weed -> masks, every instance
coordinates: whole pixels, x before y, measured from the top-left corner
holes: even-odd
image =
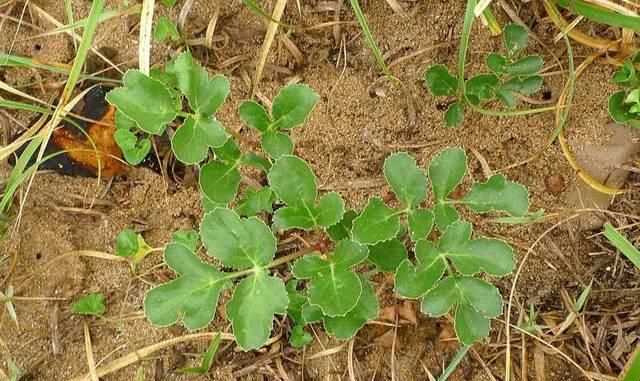
[[[180,34],[175,23],[165,16],[162,16],[158,19],[156,27],[154,31],[154,38],[158,43],[162,43],[169,39],[175,42],[182,40]]]
[[[391,155],[384,163],[384,176],[402,206],[394,209],[378,198],[372,198],[362,211],[346,211],[341,196],[333,191],[319,196],[317,180],[309,165],[294,154],[294,145],[287,132],[305,123],[317,103],[317,95],[306,85],[287,85],[274,98],[271,113],[255,101],[244,101],[238,110],[242,120],[259,134],[262,147],[269,157],[241,151],[235,139],[227,136],[222,126],[213,116],[229,94],[229,81],[218,75],[209,80],[205,70],[196,64],[187,52],[168,64],[165,70],[148,76],[136,71],[126,72],[123,87],[113,90],[107,97],[137,130],[152,134],[163,133],[168,123],[179,117],[184,120],[173,136],[172,147],[177,159],[187,164],[195,164],[212,157],[201,169],[199,179],[205,211],[198,231],[177,232],[164,250],[164,262],[177,274],[177,278],[148,291],[144,303],[145,314],[154,326],[168,326],[181,321],[188,330],[203,329],[213,320],[222,291],[229,290],[232,296],[226,304],[226,314],[231,323],[238,345],[245,350],[259,348],[268,340],[275,315],[289,314],[295,324],[290,339],[293,346],[304,346],[312,340],[305,328],[309,323],[322,322],[327,332],[339,339],[350,339],[368,322],[378,316],[379,303],[371,283],[357,268],[374,266],[377,271],[395,272],[395,291],[400,297],[421,300],[423,313],[439,317],[453,310],[457,335],[466,346],[485,337],[489,334],[490,319],[502,314],[503,304],[498,288],[478,276],[481,272],[498,277],[510,274],[516,264],[512,248],[502,240],[472,236],[472,223],[460,220],[456,206],[463,206],[477,213],[503,212],[512,217],[523,217],[529,212],[528,190],[498,174],[480,183],[472,184],[465,197],[451,197],[467,173],[467,156],[462,148],[447,148],[435,157],[425,172],[409,154],[402,152]],[[276,258],[278,237],[292,229],[317,232],[321,238],[307,250]],[[130,229],[118,235],[116,253],[132,257],[136,263],[153,250]],[[241,165],[251,165],[267,173],[268,186],[245,190],[243,196],[238,196]],[[293,278],[286,286],[280,273],[272,270],[290,262]],[[207,255],[216,260],[215,264],[203,261],[197,254],[201,239]],[[425,208],[430,183],[434,198],[434,210]],[[182,111],[182,96],[188,100],[191,112]],[[514,48],[506,61],[510,61],[518,48]]]
[[[73,313],[87,315],[92,315],[100,317],[103,315],[106,309],[104,301],[105,297],[104,294],[97,292],[91,293],[77,299],[72,305],[71,310]]]
[[[613,74],[612,81],[623,89],[611,95],[608,104],[609,112],[613,120],[619,123],[625,124],[631,127],[640,128],[640,75],[636,67],[640,62],[640,51],[631,59],[627,59],[621,68]]]
[[[458,99],[448,107],[444,117],[446,125],[450,127],[462,123],[466,105],[478,110],[482,102],[497,100],[509,109],[513,109],[517,103],[516,95],[530,95],[538,91],[541,87],[543,80],[539,74],[543,66],[544,62],[540,56],[534,55],[521,56],[522,52],[528,43],[528,31],[523,27],[516,24],[509,24],[504,27],[503,37],[505,48],[505,54],[491,53],[487,56],[485,63],[490,72],[477,75],[467,80],[459,74],[458,77],[452,75],[444,65],[434,65],[425,72],[425,86],[436,96],[453,96]]]

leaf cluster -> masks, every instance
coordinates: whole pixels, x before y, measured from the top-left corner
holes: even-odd
[[[545,61],[538,55],[531,55],[521,56],[528,43],[528,33],[525,28],[517,24],[509,24],[504,27],[503,40],[506,51],[502,54],[492,52],[486,58],[485,63],[490,72],[479,74],[468,79],[462,79],[452,75],[444,65],[438,64],[431,67],[425,72],[425,86],[436,96],[443,96],[456,97],[457,99],[449,105],[444,117],[447,127],[451,127],[462,122],[466,105],[476,108],[484,102],[496,100],[509,109],[513,109],[517,103],[517,94],[527,96],[539,91],[544,80],[540,74]]]
[[[623,88],[610,96],[608,104],[609,112],[613,120],[619,123],[625,124],[634,128],[640,128],[640,74],[637,67],[640,66],[640,51],[632,58],[626,60],[622,67],[613,74],[612,81],[616,84]]]

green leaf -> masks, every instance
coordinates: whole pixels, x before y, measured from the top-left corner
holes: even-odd
[[[311,334],[305,331],[303,326],[299,325],[295,325],[292,330],[289,340],[289,342],[293,348],[302,348],[310,344],[313,340]]]
[[[89,315],[99,316],[103,315],[106,309],[104,301],[105,299],[105,295],[99,292],[94,292],[81,297],[72,304],[71,311],[76,314],[80,314]]]
[[[445,262],[439,257],[437,249],[430,241],[422,240],[416,244],[415,252],[419,264],[415,265],[409,260],[403,261],[397,269],[395,276],[395,292],[402,297],[412,299],[418,299],[427,293],[438,281],[444,273],[445,267]]]
[[[605,237],[633,263],[636,267],[636,268],[640,269],[640,251],[634,247],[632,243],[629,241],[620,233],[607,221],[604,225],[604,233]]]
[[[190,249],[191,251],[196,252],[198,245],[199,235],[196,230],[190,229],[192,230],[179,230],[174,232],[172,236],[172,243],[178,243],[183,245]]]
[[[289,301],[284,283],[281,279],[267,275],[265,271],[259,271],[242,280],[237,286],[230,301],[226,304],[226,312],[232,324],[233,332],[239,347],[245,351],[260,348],[267,340],[273,327],[274,314],[284,314]]]
[[[503,74],[507,73],[506,69],[507,65],[507,59],[503,56],[499,54],[495,53],[490,53],[486,59],[486,64],[493,73]]]
[[[172,7],[176,4],[177,0],[162,0],[162,3],[167,7]]]
[[[445,113],[444,118],[446,127],[452,127],[461,123],[464,118],[464,105],[462,101],[457,101],[450,104]]]
[[[129,119],[135,122],[138,128],[145,132],[156,135],[160,135],[164,132],[166,125],[175,119],[179,110],[171,93],[162,82],[151,78],[137,70],[128,70],[123,77],[123,81],[124,87],[117,88],[109,92],[106,96],[106,100],[113,105],[125,116]]]
[[[216,160],[212,160],[203,166],[200,172],[200,177],[199,181],[201,189],[205,196],[211,201],[218,204],[226,204],[235,199],[238,187],[241,180],[241,176],[236,163],[224,163]]]
[[[320,199],[313,213],[316,226],[328,227],[333,226],[341,220],[344,214],[344,201],[338,193],[334,192],[330,192],[323,195]]]
[[[139,165],[147,156],[151,150],[152,146],[151,141],[147,138],[139,140],[135,134],[129,130],[125,129],[117,129],[114,134],[114,138],[116,142],[121,149],[125,158],[130,165]]]
[[[434,219],[436,225],[440,231],[445,231],[450,225],[459,220],[459,215],[456,209],[452,206],[448,204],[442,203],[437,203],[434,208]]]
[[[503,33],[504,43],[507,50],[508,56],[513,57],[526,47],[528,43],[528,33],[527,29],[520,25],[512,23],[508,23],[504,28]]]
[[[208,116],[215,114],[225,101],[230,91],[230,84],[228,79],[221,75],[217,75],[209,79],[207,71],[195,61],[189,52],[184,52],[169,64],[166,69],[167,73],[176,76],[178,87],[187,98],[192,109],[201,115]]]
[[[456,286],[460,295],[460,300],[472,306],[475,311],[488,318],[493,318],[502,314],[503,308],[503,302],[499,290],[492,284],[484,280],[473,277],[460,277],[456,279]]]
[[[496,89],[496,97],[502,104],[511,109],[514,108],[517,102],[517,98],[513,95],[513,92],[509,90],[502,85],[497,88]]]
[[[264,211],[268,213],[272,213],[272,205],[275,200],[275,196],[271,189],[266,187],[264,187],[256,190],[248,188],[245,192],[244,196],[237,204],[235,208],[236,212],[241,216],[247,217],[250,216],[254,216]]]
[[[319,306],[311,304],[308,301],[303,307],[302,312],[303,318],[306,324],[310,324],[320,322],[324,316]]]
[[[138,235],[130,228],[126,228],[119,233],[116,239],[116,255],[123,257],[127,257],[135,255],[139,249]]]
[[[447,228],[443,233],[438,242],[438,247],[440,252],[453,253],[462,251],[465,244],[470,240],[472,233],[472,224],[466,221],[456,221],[447,227]]]
[[[302,125],[306,120],[313,110],[317,102],[317,94],[308,86],[300,84],[293,84],[285,87],[277,94],[273,101],[272,111],[274,119],[273,126],[286,129],[290,129]]]
[[[523,94],[524,95],[530,95],[538,91],[541,87],[543,83],[543,78],[538,75],[534,75],[522,79],[517,77],[512,78],[500,86],[501,91]]]
[[[436,284],[436,286],[429,290],[422,300],[421,306],[421,310],[423,313],[433,317],[437,317],[446,314],[457,301],[459,297],[456,288],[456,281],[455,277],[447,277]]]
[[[374,245],[380,242],[389,240],[395,237],[400,230],[400,225],[398,213],[391,209],[378,198],[374,197],[369,202],[362,212],[353,222],[352,234],[355,241],[368,245]]]
[[[171,140],[172,149],[177,159],[185,164],[190,165],[198,163],[207,158],[208,151],[209,147],[222,147],[228,139],[223,125],[214,118],[201,116],[195,118],[192,116],[188,116],[180,127],[176,131]]]
[[[434,158],[431,162],[428,170],[429,178],[431,181],[434,194],[437,201],[443,200],[460,184],[466,173],[467,167],[467,158],[463,149],[458,147],[451,147],[445,149]]]
[[[429,210],[423,209],[413,209],[408,214],[408,218],[409,234],[412,241],[417,242],[418,240],[426,238],[432,230],[434,222],[434,213]]]
[[[268,131],[261,135],[260,140],[262,148],[274,159],[278,159],[283,156],[292,154],[294,150],[294,145],[290,137],[283,133],[275,131]]]
[[[308,287],[308,298],[310,303],[320,307],[324,315],[331,316],[343,316],[356,306],[362,291],[362,287],[357,275],[348,269],[362,262],[367,257],[368,251],[367,247],[352,241],[342,240],[336,246],[334,254],[326,260],[322,259],[318,254],[310,254],[298,260],[294,265],[292,271],[295,277],[299,279],[310,279]]]
[[[169,18],[165,16],[161,16],[158,20],[154,33],[154,38],[157,42],[162,43],[168,38],[175,42],[180,41],[181,37],[179,32],[175,24]]]
[[[347,210],[344,214],[341,220],[336,224],[326,229],[326,231],[330,238],[334,241],[338,241],[350,238],[353,221],[358,215],[357,211],[351,210]]]
[[[246,165],[263,171],[268,173],[271,168],[271,162],[265,158],[261,156],[254,153],[249,152],[242,155],[241,159],[241,163]]]
[[[262,267],[268,265],[272,260],[276,251],[276,240],[268,226],[257,217],[241,218],[232,210],[223,208],[218,208],[206,214],[203,219],[200,228],[202,240],[210,255],[218,260],[225,266],[239,270]]]
[[[196,374],[203,375],[208,373],[211,369],[215,356],[220,344],[221,340],[221,335],[219,332],[212,341],[208,347],[203,357],[199,366],[197,367],[183,368],[178,370],[179,373]]]
[[[297,290],[298,281],[294,279],[288,282],[285,287],[286,288],[289,300],[289,303],[287,307],[287,314],[292,318],[293,322],[299,325],[303,325],[306,323],[303,317],[302,310],[304,305],[308,302],[307,298],[303,295]]]
[[[476,95],[480,100],[485,101],[494,98],[495,93],[495,89],[498,85],[499,81],[498,77],[494,74],[481,74],[477,75],[466,81],[465,86],[465,91],[470,94]]]
[[[242,159],[242,153],[235,139],[231,138],[232,139],[227,139],[225,143],[221,146],[217,147],[213,147],[213,149],[217,159],[230,162],[238,161]]]
[[[360,276],[359,278],[361,284],[362,292],[360,298],[354,308],[349,311],[346,315],[333,317],[325,316],[323,319],[325,330],[331,335],[340,340],[347,340],[351,338],[368,322],[376,318],[379,312],[379,304],[373,288],[368,280]]]
[[[436,96],[452,96],[456,94],[458,85],[458,81],[456,77],[452,76],[444,65],[439,64],[430,67],[425,74],[425,86]]]
[[[613,74],[612,81],[617,84],[624,87],[628,87],[633,86],[634,83],[637,82],[637,71],[634,64],[631,60],[626,60],[621,68]]]
[[[398,198],[406,207],[413,208],[417,206],[426,199],[427,187],[427,178],[423,170],[417,166],[416,162],[407,152],[400,152],[390,156],[385,160],[384,167],[384,176]]]
[[[397,239],[390,239],[392,240],[385,241],[369,247],[369,260],[376,265],[379,270],[382,271],[394,272],[403,261],[407,259],[407,250],[404,244]]]
[[[180,277],[169,282],[156,287],[147,292],[144,302],[144,311],[150,322],[156,326],[169,326],[182,319],[186,328],[191,331],[203,328],[209,324],[213,318],[216,310],[219,295],[222,289],[230,287],[230,282],[226,274],[219,271],[213,266],[203,262],[196,254],[184,245],[177,243],[171,243],[165,248],[164,259],[169,268],[178,273]]]
[[[505,69],[506,73],[516,76],[526,76],[533,75],[539,73],[542,68],[544,64],[544,60],[539,56],[535,55],[531,55],[522,58],[514,62],[507,65]]]
[[[256,102],[251,100],[247,100],[242,103],[239,108],[239,113],[241,118],[246,124],[262,133],[266,132],[272,122],[269,116],[264,107]]]
[[[466,345],[470,345],[488,336],[490,329],[490,320],[479,313],[472,307],[464,303],[459,303],[456,309],[456,313],[454,325],[455,330],[460,342]]]
[[[492,176],[484,182],[473,184],[470,191],[462,201],[471,209],[478,213],[484,213],[494,211],[503,211],[512,216],[523,216],[527,214],[529,209],[529,194],[527,190],[523,185],[508,181],[502,174],[497,174]]]
[[[619,123],[625,123],[635,118],[635,115],[628,110],[629,107],[624,103],[626,96],[626,92],[623,90],[615,93],[610,96],[608,104],[609,113],[613,120]]]

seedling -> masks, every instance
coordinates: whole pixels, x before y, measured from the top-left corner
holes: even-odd
[[[132,229],[126,228],[117,235],[116,242],[116,246],[115,250],[117,256],[130,258],[130,264],[133,272],[135,271],[135,267],[144,260],[146,256],[155,251],[159,251],[162,249],[154,249],[148,245],[140,234],[136,234]],[[178,239],[183,239],[186,241],[189,237],[183,237],[180,232],[174,233],[174,237],[178,236]]]
[[[99,317],[102,317],[106,309],[104,302],[105,296],[101,293],[97,292],[88,294],[76,300],[72,305],[71,310],[73,313],[85,315],[91,315]]]
[[[425,72],[425,86],[436,96],[445,96],[454,97],[458,99],[450,104],[444,116],[446,126],[451,127],[462,122],[466,105],[476,109],[480,108],[481,103],[497,100],[509,109],[513,109],[517,103],[516,94],[531,95],[539,90],[543,82],[540,72],[544,63],[543,59],[537,55],[529,55],[522,57],[521,53],[528,43],[528,31],[523,27],[516,24],[509,24],[504,27],[503,38],[506,50],[504,54],[490,53],[485,60],[489,72],[476,75],[468,80],[451,75],[445,65],[434,65]]]
[[[218,348],[221,341],[221,336],[219,333],[212,341],[208,347],[201,361],[201,364],[197,367],[192,367],[179,369],[178,371],[182,373],[203,375],[208,373],[211,369]]]
[[[154,38],[157,42],[162,43],[169,39],[173,41],[173,42],[177,42],[181,40],[181,37],[176,25],[172,20],[165,16],[163,16],[158,19],[156,27],[154,31]]]
[[[614,73],[611,80],[623,89],[615,93],[610,97],[608,105],[610,114],[613,120],[619,123],[625,124],[634,128],[640,128],[640,75],[636,66],[640,64],[640,51],[632,59],[628,59],[620,69]]]

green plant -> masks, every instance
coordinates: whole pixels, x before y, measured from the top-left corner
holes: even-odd
[[[173,149],[178,159],[188,165],[210,156],[201,169],[199,179],[205,211],[198,231],[178,232],[164,250],[164,261],[177,275],[176,279],[149,290],[144,300],[144,311],[151,323],[157,326],[168,326],[181,321],[188,330],[203,329],[213,320],[220,297],[226,300],[226,314],[231,323],[238,345],[245,350],[258,348],[266,342],[272,330],[274,316],[288,314],[294,324],[290,337],[291,345],[304,346],[312,340],[305,326],[320,321],[330,334],[340,339],[348,339],[378,314],[378,300],[369,279],[357,270],[368,267],[395,273],[395,291],[401,298],[422,299],[422,310],[429,315],[442,315],[454,308],[457,335],[463,343],[469,344],[488,336],[490,319],[502,313],[502,299],[496,287],[478,276],[481,272],[491,276],[504,276],[512,271],[515,261],[511,247],[505,241],[481,237],[472,238],[472,224],[460,220],[456,205],[481,213],[500,211],[510,216],[521,217],[527,214],[529,203],[527,189],[497,174],[482,182],[471,185],[466,196],[453,198],[452,193],[462,183],[467,171],[467,156],[461,148],[448,148],[435,157],[425,172],[408,153],[394,153],[384,163],[384,174],[400,205],[394,209],[378,198],[372,198],[361,211],[346,211],[340,194],[330,192],[320,196],[315,175],[307,163],[293,154],[294,146],[286,131],[301,125],[307,120],[317,101],[317,95],[306,85],[289,85],[274,97],[271,113],[254,101],[245,101],[239,108],[240,117],[259,134],[263,149],[270,155],[265,158],[251,152],[242,153],[234,138],[208,145],[195,161],[179,152],[190,145],[177,144],[175,135]],[[173,118],[208,118],[223,102],[229,88],[217,92],[216,103],[195,116],[179,111],[181,94],[185,95],[193,110],[203,110],[197,101],[202,93],[189,91],[196,84],[205,91],[217,88],[208,85],[206,72],[194,64],[177,64],[187,59],[183,55],[167,66],[202,72],[197,77],[189,71],[168,69],[156,79],[135,73],[136,81],[125,80],[125,87],[113,90],[107,97],[141,129],[160,133]],[[293,228],[311,232],[316,241],[309,248],[282,256],[277,255],[277,242]],[[266,172],[267,185],[257,189],[240,187],[242,163]],[[118,237],[116,253],[135,257],[144,246],[133,231],[126,230]],[[159,89],[166,95],[167,117],[140,112],[146,106],[152,92]],[[216,260],[213,264],[204,261],[198,256],[200,239],[206,254]],[[202,136],[221,127],[211,123],[198,127]],[[426,208],[429,183],[434,193],[434,210]],[[282,274],[290,271],[294,278],[285,285]]]
[[[608,222],[604,224],[604,233],[605,237],[633,263],[636,267],[636,268],[640,269],[640,251],[628,240],[620,233]]]
[[[106,309],[104,301],[105,297],[103,293],[95,292],[86,295],[78,299],[72,304],[71,311],[74,313],[79,314],[99,316],[99,317],[103,315]]]
[[[203,375],[208,373],[211,369],[215,356],[220,344],[221,340],[221,336],[219,333],[211,342],[202,358],[201,363],[198,367],[190,367],[177,370],[182,373]]]
[[[543,59],[537,55],[529,55],[522,57],[521,53],[528,43],[528,33],[525,28],[517,24],[507,24],[503,32],[503,39],[506,50],[504,54],[490,53],[487,57],[485,63],[490,72],[479,74],[466,80],[463,71],[456,76],[452,75],[444,65],[434,65],[425,72],[425,86],[436,96],[442,96],[457,97],[456,101],[450,104],[444,116],[445,122],[448,127],[461,123],[464,117],[465,105],[480,111],[480,103],[497,100],[509,109],[513,109],[516,105],[517,101],[516,95],[531,95],[540,89],[543,82],[540,72],[544,63]],[[464,66],[464,58],[461,52],[461,61]],[[467,47],[461,44],[461,49]]]
[[[622,67],[613,74],[612,81],[624,89],[613,94],[609,99],[608,106],[610,115],[616,122],[625,124],[631,127],[640,128],[640,75],[636,66],[640,64],[640,51],[631,59],[627,59]]]
[[[158,20],[154,32],[154,38],[157,42],[162,43],[169,39],[175,42],[182,40],[180,34],[175,23],[165,16],[161,16]]]

